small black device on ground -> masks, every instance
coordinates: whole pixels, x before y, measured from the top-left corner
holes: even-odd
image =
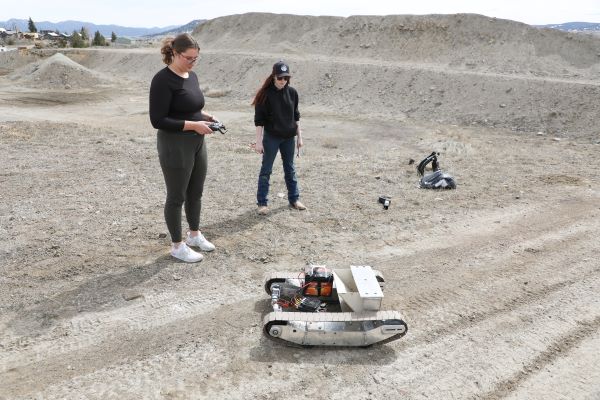
[[[391,198],[388,196],[380,196],[378,202],[384,206],[382,207],[386,210],[388,209],[391,202]]]

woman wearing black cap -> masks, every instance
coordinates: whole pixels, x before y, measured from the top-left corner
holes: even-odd
[[[269,181],[274,161],[278,151],[281,153],[289,204],[294,208],[300,210],[307,209],[299,200],[299,193],[294,164],[294,156],[295,148],[300,149],[303,145],[299,122],[300,116],[298,109],[298,92],[289,85],[291,75],[288,65],[281,60],[273,65],[272,72],[258,91],[252,103],[255,107],[255,113],[254,120],[256,128],[256,140],[255,149],[257,153],[262,154],[262,166],[259,174],[257,196],[258,213],[265,216],[268,212],[268,201]]]

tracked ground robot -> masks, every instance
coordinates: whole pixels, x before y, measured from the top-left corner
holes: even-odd
[[[407,325],[399,311],[380,311],[383,295],[384,279],[380,272],[373,269],[369,266],[352,266],[348,269],[330,269],[324,266],[309,265],[301,272],[283,272],[269,274],[265,278],[265,290],[271,297],[272,311],[263,318],[263,330],[266,337],[285,344],[300,346],[335,346],[366,347],[399,339],[407,333]]]

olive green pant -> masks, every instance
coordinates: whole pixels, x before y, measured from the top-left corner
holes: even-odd
[[[172,242],[182,242],[181,220],[182,216],[182,205],[184,206],[189,229],[194,231],[199,230],[202,194],[207,171],[207,151],[203,135],[158,130],[157,137],[157,148],[161,167],[166,185],[167,193],[164,209],[164,216],[171,238]]]

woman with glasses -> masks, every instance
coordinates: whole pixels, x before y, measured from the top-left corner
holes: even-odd
[[[157,129],[157,146],[160,163],[166,186],[167,194],[164,209],[164,216],[172,241],[171,256],[186,262],[199,262],[204,256],[188,246],[196,247],[204,251],[213,251],[216,247],[204,237],[199,229],[202,193],[207,170],[207,150],[204,136],[213,133],[209,126],[211,121],[216,121],[215,117],[203,111],[205,101],[196,75],[192,70],[198,58],[199,44],[188,34],[181,34],[174,38],[166,38],[161,48],[162,58],[166,66],[155,75],[151,82],[149,100],[149,114],[152,125]],[[182,237],[181,222],[182,206],[184,204],[189,230],[184,241]]]
[[[298,109],[298,92],[289,85],[291,76],[289,66],[282,61],[273,64],[272,73],[268,76],[257,93],[252,103],[255,107],[256,144],[254,146],[256,152],[262,155],[262,165],[259,174],[257,196],[258,214],[263,215],[269,214],[268,201],[269,182],[273,164],[278,151],[281,155],[288,194],[288,200],[291,207],[300,210],[307,209],[299,200],[299,190],[295,172],[294,159],[295,148],[299,151],[303,144],[299,122],[300,116]]]

